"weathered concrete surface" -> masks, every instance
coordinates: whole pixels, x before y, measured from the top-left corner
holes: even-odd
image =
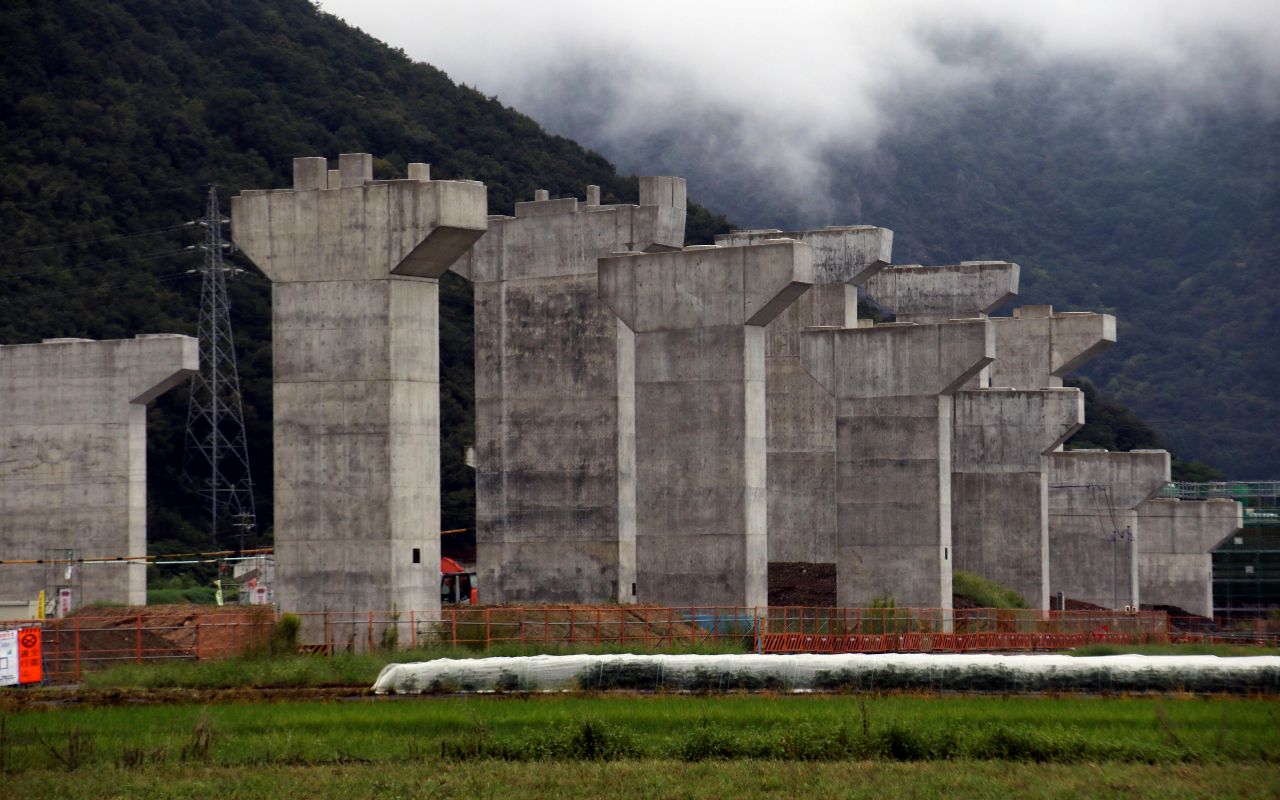
[[[1050,305],[1032,305],[1014,309],[1012,317],[993,318],[998,358],[989,371],[990,386],[1024,389],[1061,387],[1063,378],[1113,345],[1116,340],[1116,321],[1113,315],[1087,312],[1054,312]]]
[[[482,185],[466,181],[372,180],[372,158],[367,154],[342,154],[334,188],[325,158],[295,158],[293,190],[245,191],[232,200],[233,238],[272,282],[274,381],[275,524],[278,604],[286,610],[392,610],[430,612],[439,608],[439,537],[440,523],[438,331],[438,279],[486,230],[486,191]],[[411,165],[411,173],[423,177],[421,168]]]
[[[489,231],[453,269],[474,283],[475,309],[477,552],[481,596],[484,602],[632,602],[635,580],[635,415],[633,335],[598,297],[597,259],[620,251],[676,249],[684,244],[685,181],[667,176],[640,179],[640,205],[599,205],[599,187],[589,187],[586,205],[572,198],[517,203],[515,217],[491,217]]]
[[[46,559],[53,550],[73,550],[77,558],[108,558],[146,554],[146,404],[198,371],[198,341],[190,336],[150,335],[124,340],[51,339],[41,344],[0,346],[0,559]],[[71,599],[76,606],[96,602],[146,604],[145,565],[139,561],[119,564],[77,565],[69,585],[82,591]],[[45,583],[55,571],[42,565],[0,565],[0,599],[33,600],[42,588],[52,593],[58,583]]]
[[[952,537],[954,568],[975,573],[1014,589],[1036,608],[1049,609],[1048,455],[1084,423],[1084,396],[1079,390],[1062,388],[1041,390],[990,389],[957,392],[954,411],[952,492]]]
[[[1050,536],[1050,584],[1052,593],[1110,608],[1140,605],[1137,551],[1142,534],[1137,511],[1140,504],[1153,497],[1170,478],[1170,457],[1166,450],[1138,450],[1130,452],[1112,452],[1097,450],[1054,452],[1050,458],[1049,526]],[[1119,532],[1122,539],[1114,546],[1108,538]]]
[[[638,601],[677,605],[767,606],[767,524],[765,358],[765,327],[812,284],[814,272],[811,246],[787,240],[745,247],[692,247],[679,252],[623,255],[600,260],[599,295],[635,335],[636,551]]]
[[[1007,303],[1017,294],[1020,271],[1018,264],[999,261],[974,261],[951,265],[896,265],[880,271],[866,282],[866,293],[879,304],[893,311],[897,322],[935,323],[955,319],[983,317]]]
[[[1076,390],[1062,388],[1062,378],[1115,342],[1115,319],[1109,315],[1086,313],[1054,313],[1049,305],[1014,308],[1012,317],[992,318],[997,358],[987,372],[991,387],[1010,387],[1029,400],[1036,390],[1044,389],[1038,402],[1043,409],[1052,409],[1039,433],[1008,422],[998,390],[962,392],[957,398],[957,431],[983,425],[993,427],[986,435],[1005,439],[1000,458],[983,458],[966,455],[972,444],[956,440],[956,454],[967,463],[953,475],[953,536],[957,567],[1014,586],[1034,607],[1050,608],[1048,496],[1049,471],[1046,453],[1060,445],[1083,424],[1083,396]]]
[[[1054,314],[1048,305],[1014,309],[1013,317],[993,318],[996,361],[956,395],[952,511],[954,566],[1013,587],[1035,607],[1049,608],[1048,454],[1083,425],[1083,395],[1076,390],[1063,389],[1061,378],[1115,341],[1115,318],[1096,314]],[[939,267],[895,267],[879,273],[867,287],[878,302],[894,310],[899,318],[940,323],[950,318],[983,317],[1017,293],[1019,274],[1017,265],[1005,262],[979,262]],[[1006,387],[1017,391],[988,391],[987,386]]]
[[[800,331],[813,326],[855,327],[857,323],[857,290],[891,260],[892,230],[868,226],[848,226],[805,231],[751,230],[716,236],[717,244],[728,246],[754,244],[784,237],[806,242],[814,248],[814,285],[766,327],[768,483],[768,549],[770,562],[834,563],[835,559],[836,527],[835,478],[835,399],[806,372],[800,362]]]
[[[803,367],[837,399],[837,604],[863,607],[888,594],[901,606],[951,608],[951,496],[953,396],[957,390],[991,362],[995,351],[987,319],[932,325],[900,323],[845,330],[809,330],[800,335]]]
[[[1138,577],[1141,599],[1144,604],[1173,605],[1202,616],[1213,617],[1212,559],[1211,551],[1225,539],[1240,529],[1243,523],[1242,508],[1238,501],[1223,498],[1203,501],[1182,501],[1174,499],[1150,499],[1138,506],[1137,515],[1140,528]]]

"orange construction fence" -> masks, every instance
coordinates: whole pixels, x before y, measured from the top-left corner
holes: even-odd
[[[1024,652],[1062,650],[1092,643],[1183,642],[1280,644],[1280,628],[1269,621],[1217,623],[1201,618],[1172,620],[1164,612],[1052,611],[995,609],[943,609],[783,607],[681,607],[613,606],[451,606],[435,612],[300,612],[299,644],[302,651],[327,654],[408,648],[462,648],[483,651],[495,648],[574,648],[599,645],[644,650],[719,644],[763,653],[838,652]],[[118,665],[221,658],[263,649],[278,618],[271,607],[243,606],[215,609],[156,606],[143,609],[87,609],[63,619],[0,623],[0,629],[36,625],[42,628],[45,681],[74,684],[86,672]]]

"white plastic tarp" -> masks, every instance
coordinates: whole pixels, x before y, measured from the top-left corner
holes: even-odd
[[[1078,657],[1056,654],[1001,655],[969,654],[628,655],[620,654],[439,659],[425,662],[387,665],[373,687],[376,693],[416,693],[434,691],[566,691],[582,689],[647,689],[700,690],[758,688],[800,691],[840,688],[906,688],[924,686],[942,689],[1140,689],[1183,688],[1200,691],[1222,691],[1241,688],[1280,691],[1280,657],[1153,656],[1131,655]]]

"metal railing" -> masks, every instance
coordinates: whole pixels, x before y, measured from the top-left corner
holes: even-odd
[[[1271,498],[1280,499],[1280,481],[1219,481],[1217,482],[1170,482],[1161,489],[1159,497],[1189,500],[1202,500],[1214,498],[1224,498],[1242,500],[1253,498]]]
[[[765,651],[775,636],[805,636],[823,651],[922,650],[1038,649],[1071,647],[1087,641],[1162,641],[1169,631],[1165,612],[1057,611],[986,609],[836,608],[820,607],[665,607],[661,606],[539,607],[498,606],[443,609],[439,615],[329,612],[301,613],[302,640],[313,650],[331,653],[402,647],[439,647],[487,650],[495,648],[623,646],[656,649],[725,643]],[[1015,635],[1040,637],[1034,639],[1010,638]]]
[[[172,614],[140,612],[99,614],[85,613],[64,618],[16,622],[0,622],[0,628],[28,625],[42,627],[42,651],[46,681],[53,683],[77,683],[85,673],[125,664],[143,664],[223,658],[244,654],[266,645],[276,621],[270,609],[261,607],[245,610],[235,610]]]
[[[442,651],[453,648],[495,652],[577,650],[599,647],[640,652],[709,646],[753,652],[1025,652],[1062,650],[1093,643],[1127,644],[1177,642],[1280,645],[1280,619],[1243,620],[1169,617],[1163,612],[1043,611],[1038,610],[785,607],[678,607],[616,606],[507,606],[446,608],[438,612],[300,612],[299,646],[305,653],[332,654],[409,648]],[[269,607],[241,607],[205,612],[167,612],[159,607],[140,612],[80,613],[64,619],[0,623],[0,628],[39,625],[44,631],[43,660],[48,683],[75,683],[87,672],[124,664],[149,664],[223,658],[264,650],[277,619]]]

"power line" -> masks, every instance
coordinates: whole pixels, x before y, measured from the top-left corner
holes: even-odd
[[[166,227],[131,233],[110,235],[89,239],[58,242],[12,249],[9,253],[22,253],[99,243],[103,242],[157,235],[185,228],[188,224],[181,224]]]
[[[184,470],[191,476],[194,460],[199,456],[201,470],[208,469],[208,478],[202,481],[201,495],[208,500],[211,538],[217,540],[220,511],[229,510],[243,550],[245,538],[256,528],[256,512],[244,421],[237,361],[233,339],[226,280],[244,271],[224,265],[223,254],[222,225],[230,222],[221,216],[216,187],[210,184],[205,217],[198,224],[205,228],[204,242],[194,247],[204,251],[203,265],[197,271],[202,277],[198,334],[200,353],[200,370],[191,380],[184,454]]]
[[[70,266],[48,265],[40,267],[32,268],[24,272],[3,272],[3,277],[7,279],[23,277],[53,275],[85,270],[97,269],[105,265],[123,262],[136,261],[140,262],[149,261],[181,254],[187,251],[185,247],[148,254],[124,256],[92,262],[86,262]]]
[[[123,282],[56,292],[16,295],[5,298],[0,298],[0,302],[7,302],[12,303],[22,300],[73,296],[134,287],[137,278],[145,276],[139,275],[133,279]],[[165,273],[158,275],[145,275],[157,283],[164,283],[189,278],[190,271],[175,273]]]

